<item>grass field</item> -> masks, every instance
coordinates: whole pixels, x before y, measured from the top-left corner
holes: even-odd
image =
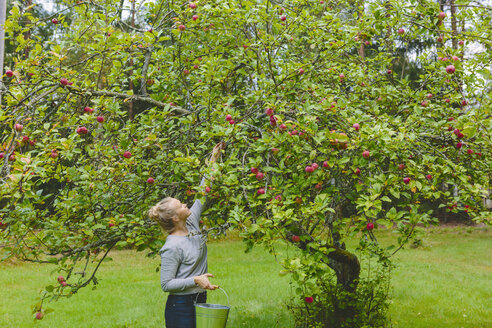
[[[392,294],[391,317],[394,327],[411,328],[425,327],[480,328],[492,327],[492,228],[455,227],[451,228],[435,228],[427,230],[423,236],[423,247],[402,250],[394,260],[397,266],[392,275]],[[54,267],[46,265],[0,263],[0,327],[155,327],[164,327],[164,308],[167,295],[160,290],[159,273],[155,271],[160,264],[159,257],[152,259],[133,251],[116,251],[112,253],[113,263],[104,264],[99,274],[100,283],[95,290],[86,287],[73,297],[48,304],[56,310],[40,321],[34,322],[31,307],[43,286],[55,281],[57,273],[49,274]],[[228,327],[257,327],[262,328],[293,327],[293,321],[285,306],[288,299],[293,297],[288,277],[279,277],[280,266],[271,255],[259,247],[245,255],[243,243],[237,240],[209,241],[209,271],[217,276],[213,281],[221,286],[228,293],[231,307]],[[226,296],[220,291],[209,292],[209,303],[227,304]],[[390,231],[380,235],[383,242],[388,239]]]

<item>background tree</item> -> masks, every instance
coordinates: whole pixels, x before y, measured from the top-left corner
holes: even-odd
[[[229,144],[221,162],[214,165],[215,180],[207,199],[212,200],[204,221],[205,232],[216,233],[231,228],[240,229],[247,247],[262,244],[273,252],[279,240],[298,250],[281,262],[298,287],[295,301],[291,305],[300,326],[320,325],[334,327],[384,326],[386,322],[387,290],[392,255],[415,237],[417,228],[437,221],[431,210],[422,205],[422,200],[441,200],[452,210],[467,210],[474,221],[490,223],[490,213],[484,209],[482,200],[489,185],[491,137],[490,97],[482,96],[490,77],[490,41],[487,19],[473,19],[478,13],[487,18],[487,7],[463,7],[455,13],[458,21],[469,21],[470,28],[461,35],[464,47],[473,42],[485,49],[460,61],[460,51],[445,43],[431,55],[423,53],[416,58],[423,69],[417,80],[396,75],[393,65],[397,59],[395,47],[435,32],[451,34],[436,2],[369,2],[352,13],[338,10],[352,4],[311,1],[286,2],[202,1],[194,3],[169,1],[120,3],[109,1],[63,2],[71,18],[69,25],[60,12],[54,41],[42,42],[32,32],[29,39],[18,37],[24,28],[53,24],[51,16],[30,16],[14,4],[7,26],[10,38],[16,38],[18,53],[30,48],[6,76],[0,127],[3,238],[5,255],[29,261],[57,263],[61,276],[56,283],[46,287],[33,312],[45,311],[44,301],[74,294],[80,288],[97,282],[97,270],[112,248],[134,247],[153,256],[162,245],[160,229],[145,216],[149,207],[167,195],[190,201],[206,196],[197,186],[203,174],[210,176],[202,164],[216,142],[223,140]],[[373,231],[385,227],[397,230],[393,246],[380,246]],[[376,268],[368,278],[360,278],[365,264]],[[347,239],[358,238],[357,249],[347,249]],[[459,187],[460,194],[441,189],[442,184]],[[18,24],[28,15],[30,26]],[[452,59],[436,62],[436,55]],[[361,57],[361,41],[365,47]]]

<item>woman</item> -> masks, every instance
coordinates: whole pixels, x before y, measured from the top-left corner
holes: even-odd
[[[196,324],[194,303],[206,303],[206,289],[214,290],[219,287],[210,283],[209,278],[214,276],[208,273],[206,240],[199,232],[199,223],[202,210],[202,205],[200,201],[196,200],[190,210],[177,199],[169,197],[162,200],[149,210],[149,217],[157,221],[163,229],[169,233],[163,246],[160,251],[161,259],[161,286],[164,292],[169,292],[165,312],[166,328],[194,328]],[[220,150],[225,148],[225,143],[219,143],[214,147],[210,162],[215,162],[220,155]],[[204,185],[205,179],[203,177],[200,186]]]

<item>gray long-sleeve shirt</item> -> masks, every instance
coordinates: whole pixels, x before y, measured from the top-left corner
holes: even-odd
[[[161,286],[163,291],[178,295],[191,294],[205,291],[203,289],[195,285],[193,277],[207,273],[207,256],[206,237],[199,233],[199,222],[202,209],[202,205],[200,201],[196,200],[190,209],[191,213],[187,220],[186,224],[187,228],[190,233],[186,236],[182,236],[168,235],[164,245],[159,252],[161,256]],[[203,179],[201,185],[203,185]]]

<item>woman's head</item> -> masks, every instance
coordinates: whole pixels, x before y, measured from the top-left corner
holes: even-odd
[[[150,209],[148,213],[149,217],[157,222],[166,232],[171,233],[175,229],[176,225],[181,222],[185,223],[187,218],[191,213],[187,206],[176,199],[171,197],[166,197]]]

